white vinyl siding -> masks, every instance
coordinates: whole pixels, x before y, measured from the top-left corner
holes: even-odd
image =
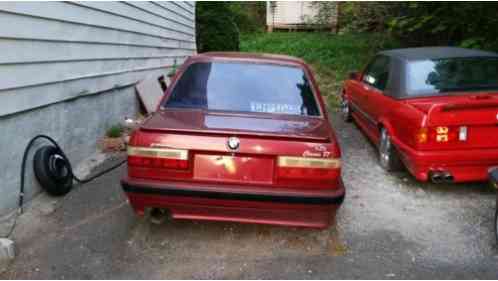
[[[180,65],[186,57],[195,53],[195,7],[193,2],[21,2],[0,2],[0,82],[0,117],[82,96],[95,94],[113,89],[132,85],[147,76],[167,74],[175,60]]]

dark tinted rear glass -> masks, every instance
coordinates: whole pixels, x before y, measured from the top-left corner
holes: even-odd
[[[384,56],[377,56],[374,60],[367,68],[363,77],[363,82],[368,84],[382,91],[385,90],[388,81],[389,75],[389,58]]]
[[[195,63],[189,66],[173,89],[170,97],[163,106],[167,108],[192,108],[214,110],[248,112],[259,112],[315,116],[319,116],[319,109],[307,78],[302,68],[267,64],[211,62],[209,63]]]
[[[498,59],[494,58],[478,57],[476,58],[457,58],[443,59],[425,60],[410,62],[407,67],[408,73],[407,85],[409,94],[412,95],[438,94],[444,94],[445,92],[462,91],[498,90]]]

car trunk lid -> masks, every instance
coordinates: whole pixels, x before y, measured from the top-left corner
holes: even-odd
[[[209,112],[202,110],[165,110],[153,115],[150,119],[142,125],[141,129],[149,131],[184,133],[220,135],[231,135],[250,136],[307,140],[325,142],[329,140],[329,126],[326,120],[321,118],[287,115],[280,115],[276,118],[270,114],[244,114],[220,112],[218,113]]]
[[[457,141],[445,143],[444,147],[449,149],[456,148],[485,148],[498,147],[498,95],[494,94],[481,94],[477,95],[459,95],[420,99],[416,99],[407,102],[426,114],[425,126],[429,128],[434,128],[437,139],[437,130],[444,135],[438,139],[446,142],[445,132],[448,127],[449,134],[453,133]],[[464,133],[466,130],[466,140],[460,139],[460,133]]]
[[[266,185],[302,188],[303,186],[321,188],[329,188],[337,183],[340,173],[340,162],[335,170],[328,173],[320,165],[336,165],[328,160],[340,158],[340,152],[327,120],[315,117],[291,116],[264,114],[213,113],[200,110],[169,110],[161,112],[157,112],[146,121],[130,142],[132,146],[174,149],[188,151],[188,169],[180,173],[167,170],[155,172],[156,179],[165,180],[185,180],[203,182],[215,182],[221,184],[254,185]],[[303,165],[302,158],[312,158],[313,161],[327,163],[304,163],[310,167],[308,179],[299,178],[300,171],[294,169],[295,164]],[[285,156],[286,176],[297,176],[297,179],[283,179],[278,177],[281,156]],[[240,145],[235,149],[231,149],[228,144],[229,139],[235,137]],[[132,176],[140,177],[139,169],[132,169]],[[309,179],[313,173],[317,173],[316,179]],[[318,180],[321,175],[328,178],[322,181]],[[316,166],[321,171],[316,171]]]

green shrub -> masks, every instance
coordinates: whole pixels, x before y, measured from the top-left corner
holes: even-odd
[[[260,2],[254,1],[238,2],[234,1],[228,3],[230,9],[234,20],[238,28],[241,33],[246,33],[261,32],[265,30],[266,24],[266,2]]]
[[[124,127],[123,126],[118,124],[119,125],[114,125],[107,129],[106,134],[107,137],[112,138],[117,138],[122,136],[124,131]]]
[[[197,45],[197,49],[199,53],[211,51],[239,51],[239,30],[233,18],[233,14],[227,2],[198,2],[196,5],[196,24],[197,32],[196,37]]]
[[[403,7],[404,3],[392,2],[342,2],[340,10],[340,16],[339,20],[341,25],[341,31],[344,32],[358,33],[373,32],[387,32],[389,23],[393,17],[397,17]]]
[[[343,32],[347,33],[370,32],[383,32],[396,38],[403,43],[403,47],[431,46],[446,45],[493,50],[498,51],[498,18],[496,14],[498,3],[494,2],[479,3],[473,2],[440,2],[342,2],[340,20]]]

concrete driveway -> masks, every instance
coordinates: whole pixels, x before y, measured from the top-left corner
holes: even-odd
[[[385,174],[377,164],[375,149],[354,125],[344,123],[337,117],[333,121],[342,145],[344,164],[343,176],[347,187],[347,197],[338,214],[337,222],[327,230],[314,230],[230,223],[182,221],[172,221],[160,226],[152,225],[145,220],[135,217],[120,189],[119,178],[124,169],[117,170],[89,184],[79,187],[63,200],[51,202],[47,197],[32,208],[30,214],[22,217],[14,236],[20,251],[17,258],[0,278],[45,279],[112,279],[231,278],[273,278],[277,279],[360,278],[374,279],[383,278],[433,278],[437,279],[462,278],[498,279],[498,253],[493,236],[494,192],[484,184],[460,185],[438,185],[417,183],[407,173]]]

